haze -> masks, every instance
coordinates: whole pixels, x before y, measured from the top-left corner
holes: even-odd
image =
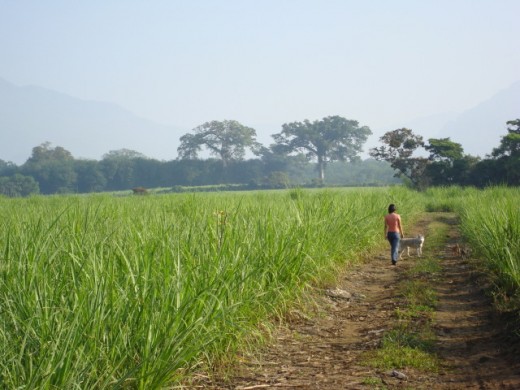
[[[377,137],[416,118],[467,110],[520,79],[520,40],[518,36],[519,0],[340,1],[279,0],[167,1],[18,1],[0,0],[0,77],[20,85],[37,85],[84,99],[116,103],[141,117],[189,131],[206,121],[234,119],[257,130],[259,142],[272,143],[270,135],[279,132],[284,122],[320,119],[329,115],[340,115],[370,127]]]

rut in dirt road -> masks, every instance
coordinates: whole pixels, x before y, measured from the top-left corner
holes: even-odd
[[[484,278],[475,271],[471,261],[453,255],[448,249],[442,262],[443,268],[442,277],[437,287],[439,302],[435,318],[435,326],[437,337],[437,352],[447,370],[445,389],[473,388],[478,389],[520,389],[520,364],[518,343],[508,326],[503,320],[505,316],[501,315],[494,310],[492,301],[479,285],[485,284]],[[453,219],[445,221],[451,225],[449,234],[452,243],[458,239],[458,233]]]
[[[460,239],[453,214],[429,213],[413,228],[409,228],[410,234],[426,233],[424,255],[438,260],[441,267],[440,275],[431,282],[437,293],[438,301],[436,312],[429,325],[433,331],[435,343],[432,353],[439,362],[438,369],[431,370],[409,367],[375,368],[368,363],[367,356],[380,348],[383,337],[394,329],[400,321],[395,313],[407,306],[402,294],[402,284],[410,281],[409,270],[419,261],[414,257],[400,261],[397,266],[390,265],[389,250],[383,250],[364,263],[351,268],[330,289],[316,292],[314,312],[289,312],[287,326],[278,328],[272,344],[256,356],[243,356],[232,377],[225,380],[203,379],[191,388],[224,389],[388,389],[397,388],[420,389],[520,389],[520,369],[518,354],[514,357],[503,329],[497,327],[491,302],[474,283],[474,274],[469,263],[453,256],[449,246]],[[439,247],[428,246],[428,236],[439,229],[446,231],[445,242]],[[393,369],[403,376],[398,376]]]

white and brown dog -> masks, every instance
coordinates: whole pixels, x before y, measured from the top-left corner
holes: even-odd
[[[399,247],[400,253],[399,257],[401,260],[402,256],[402,255],[405,250],[407,251],[407,256],[410,257],[410,248],[415,249],[418,257],[421,257],[422,253],[422,247],[424,243],[425,239],[423,235],[418,235],[417,237],[411,238],[402,238],[399,243]]]

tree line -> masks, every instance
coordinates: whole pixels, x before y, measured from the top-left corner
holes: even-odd
[[[451,141],[450,138],[430,139],[425,143],[422,136],[414,134],[411,129],[402,128],[385,133],[380,139],[382,146],[370,150],[370,155],[375,159],[389,162],[396,173],[397,177],[403,178],[410,186],[419,189],[424,189],[430,186],[445,186],[454,185],[484,187],[491,185],[503,185],[516,186],[520,185],[520,119],[507,121],[508,133],[502,137],[499,146],[493,148],[491,155],[484,159],[465,154],[461,144]],[[427,157],[421,156],[421,151],[429,153]]]
[[[274,143],[267,148],[256,141],[256,130],[232,120],[206,122],[181,137],[177,160],[161,161],[149,158],[136,151],[124,149],[107,152],[100,160],[75,159],[70,152],[59,146],[53,147],[48,142],[33,148],[31,156],[20,166],[0,160],[0,194],[8,196],[26,196],[31,194],[80,193],[127,190],[133,188],[163,188],[178,190],[184,186],[233,185],[238,189],[283,188],[291,186],[352,185],[388,185],[402,182],[419,189],[437,185],[467,185],[484,186],[492,184],[518,185],[519,179],[520,120],[509,121],[508,133],[489,158],[483,159],[464,154],[462,146],[448,139],[429,139],[427,143],[410,129],[398,129],[386,133],[380,140],[383,146],[370,150],[371,159],[363,161],[359,156],[371,130],[355,121],[338,116],[329,116],[321,120],[285,123],[280,133],[273,135]],[[212,157],[202,160],[199,155],[204,148]],[[248,159],[244,158],[248,149],[256,157]],[[416,156],[422,150],[430,156]]]

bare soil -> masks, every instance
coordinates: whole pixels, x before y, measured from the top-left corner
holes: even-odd
[[[481,287],[483,280],[474,269],[471,260],[459,258],[450,248],[460,239],[454,214],[429,213],[413,229],[408,228],[410,234],[426,233],[425,251],[428,256],[438,256],[442,271],[434,286],[439,299],[433,323],[436,339],[436,354],[440,360],[440,369],[433,373],[405,367],[398,370],[407,377],[401,380],[389,372],[372,368],[366,364],[367,352],[378,348],[384,333],[393,327],[397,320],[394,311],[404,303],[396,288],[407,275],[405,271],[413,265],[415,258],[401,260],[396,267],[390,264],[389,249],[384,249],[361,264],[350,268],[339,280],[337,286],[330,286],[350,293],[350,297],[332,297],[324,290],[320,290],[315,298],[317,310],[309,315],[296,311],[289,314],[286,325],[277,329],[273,342],[258,355],[242,357],[232,376],[225,379],[204,379],[193,387],[218,390],[287,389],[520,389],[520,350],[507,321],[494,310],[492,302]],[[435,249],[438,253],[428,252],[428,226],[435,221],[450,225],[444,250]]]

